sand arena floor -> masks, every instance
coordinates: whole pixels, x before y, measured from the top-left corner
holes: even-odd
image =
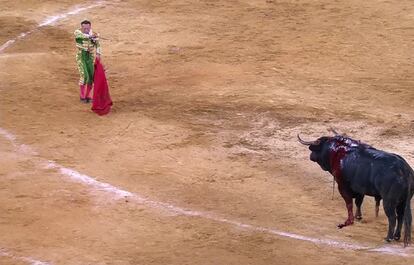
[[[340,231],[335,226],[347,218],[344,203],[337,191],[332,201],[332,177],[308,160],[308,151],[295,140],[299,131],[308,139],[329,134],[326,129],[331,127],[380,148],[401,154],[414,166],[414,62],[413,35],[414,4],[411,0],[389,1],[267,0],[192,1],[186,0],[162,1],[8,1],[0,0],[0,45],[7,43],[0,54],[0,264],[51,264],[55,265],[88,264],[223,264],[413,264],[414,248],[402,249],[402,243],[383,244],[388,223],[381,208],[379,218],[374,217],[373,198],[366,198],[363,209],[364,220]],[[115,106],[109,116],[99,117],[90,111],[89,106],[79,103],[73,32],[84,17],[92,20],[94,29],[102,35],[103,57]]]

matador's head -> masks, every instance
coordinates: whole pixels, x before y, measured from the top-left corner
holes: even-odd
[[[81,29],[82,33],[89,34],[91,29],[91,22],[87,20],[85,20],[81,22]]]

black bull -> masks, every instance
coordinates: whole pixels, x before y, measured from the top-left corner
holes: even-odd
[[[321,137],[315,141],[304,141],[298,136],[300,143],[308,146],[311,152],[310,159],[319,164],[322,169],[331,173],[334,177],[338,185],[338,190],[345,201],[348,212],[348,218],[344,223],[337,226],[341,228],[345,226],[353,224],[354,220],[353,209],[353,197],[357,205],[357,217],[360,216],[359,206],[361,205],[364,195],[375,196],[378,205],[379,199],[383,198],[383,207],[389,223],[388,232],[385,240],[389,242],[392,240],[400,240],[402,226],[404,223],[404,246],[407,246],[411,241],[411,227],[412,219],[410,202],[414,192],[414,172],[405,160],[398,155],[378,150],[370,146],[341,135],[337,135],[333,137]]]

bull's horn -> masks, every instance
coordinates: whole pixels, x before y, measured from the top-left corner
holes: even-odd
[[[327,130],[335,134],[335,136],[340,135],[335,129],[331,127],[332,128],[330,128]]]
[[[319,141],[318,140],[314,141],[305,141],[300,138],[299,134],[298,133],[297,137],[300,143],[304,145],[310,146],[311,145],[318,145],[319,143]]]

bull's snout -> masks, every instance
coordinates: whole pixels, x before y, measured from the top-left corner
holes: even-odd
[[[310,160],[314,162],[317,162],[317,156],[313,151],[310,155]]]

